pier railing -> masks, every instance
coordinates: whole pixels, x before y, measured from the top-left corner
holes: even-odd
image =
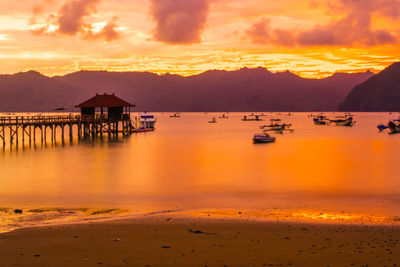
[[[63,123],[67,124],[74,123],[85,123],[104,122],[108,122],[109,118],[105,115],[97,114],[94,116],[87,115],[87,116],[78,115],[74,115],[70,114],[71,115],[45,115],[23,116],[0,116],[0,125],[4,126],[15,125],[31,125],[59,123]],[[125,116],[124,118],[119,120],[120,121],[126,120]],[[116,121],[114,118],[110,121]]]
[[[19,135],[22,136],[22,143],[24,143],[26,135],[31,143],[32,138],[35,143],[36,135],[35,130],[39,128],[41,141],[45,143],[47,134],[46,131],[49,127],[51,134],[52,142],[56,137],[56,132],[57,128],[61,128],[61,137],[64,141],[64,129],[65,127],[69,128],[69,135],[71,140],[72,138],[74,125],[77,129],[76,132],[79,138],[89,136],[103,136],[103,133],[108,133],[109,136],[121,133],[124,135],[131,134],[133,128],[129,114],[124,114],[120,117],[109,117],[105,114],[85,115],[75,115],[71,114],[67,115],[40,115],[26,116],[21,116],[17,115],[13,116],[0,116],[0,145],[2,142],[5,147],[6,139],[10,139],[10,146],[15,141],[18,147]]]

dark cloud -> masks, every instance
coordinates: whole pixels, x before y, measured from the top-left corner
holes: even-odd
[[[378,14],[382,16],[397,20],[399,17],[400,1],[394,0],[341,0],[337,1],[329,1],[329,5],[333,12],[340,12],[343,14],[341,18],[326,25],[318,25],[311,29],[306,31],[295,31],[291,32],[287,30],[277,29],[272,29],[268,19],[263,18],[259,21],[253,24],[247,32],[248,36],[252,42],[265,44],[270,43],[284,45],[315,46],[353,46],[357,45],[368,46],[380,45],[392,43],[396,43],[397,39],[392,33],[384,29],[376,30],[372,30],[372,19],[374,14]]]
[[[91,24],[85,23],[85,18],[89,17],[97,12],[97,7],[101,0],[68,0],[61,8],[57,14],[52,14],[46,18],[46,26],[40,28],[34,31],[34,34],[44,34],[48,30],[50,26],[56,26],[57,28],[56,33],[68,35],[80,35],[85,39],[103,39],[110,41],[120,38],[120,34],[116,30],[117,25],[115,21],[119,18],[115,17],[110,21],[98,32],[94,31]],[[42,5],[34,7],[33,11],[35,20],[34,21],[36,24],[36,17],[41,14],[43,7],[43,3]],[[53,0],[46,0],[42,3],[48,2]]]
[[[96,13],[96,6],[99,4],[100,0],[73,0],[65,3],[60,10],[58,14],[58,18],[59,32],[66,34],[74,35],[87,29],[88,25],[84,21],[84,17],[88,16],[92,14]]]
[[[251,26],[251,27],[247,32],[248,37],[250,38],[252,42],[260,44],[266,44],[270,43],[277,44],[287,45],[287,46],[295,44],[295,40],[293,34],[289,31],[281,29],[272,29],[270,23],[270,19],[262,18],[257,22]]]
[[[163,42],[171,44],[188,44],[201,42],[201,35],[204,29],[208,14],[209,8],[209,0],[151,0],[151,14],[156,24],[154,35],[154,39]]]

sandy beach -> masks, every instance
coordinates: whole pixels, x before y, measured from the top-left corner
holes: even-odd
[[[111,221],[90,221],[78,224],[40,227],[20,229],[0,235],[0,252],[1,266],[398,266],[400,262],[400,226],[347,224],[324,224],[289,222],[276,222],[256,221],[244,218],[229,218],[199,217],[174,214],[158,214]]]

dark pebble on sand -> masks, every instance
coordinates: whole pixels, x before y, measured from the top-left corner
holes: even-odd
[[[188,230],[189,233],[198,234],[203,234],[204,232],[200,230],[190,230],[192,229]]]

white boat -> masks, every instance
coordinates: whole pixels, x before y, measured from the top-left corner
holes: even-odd
[[[143,113],[136,117],[135,118],[135,123],[134,127],[133,132],[139,132],[154,131],[155,129],[155,124],[157,120],[156,119],[154,115],[149,113]]]
[[[207,122],[209,123],[217,123],[217,122],[216,118],[211,118],[213,119]]]

